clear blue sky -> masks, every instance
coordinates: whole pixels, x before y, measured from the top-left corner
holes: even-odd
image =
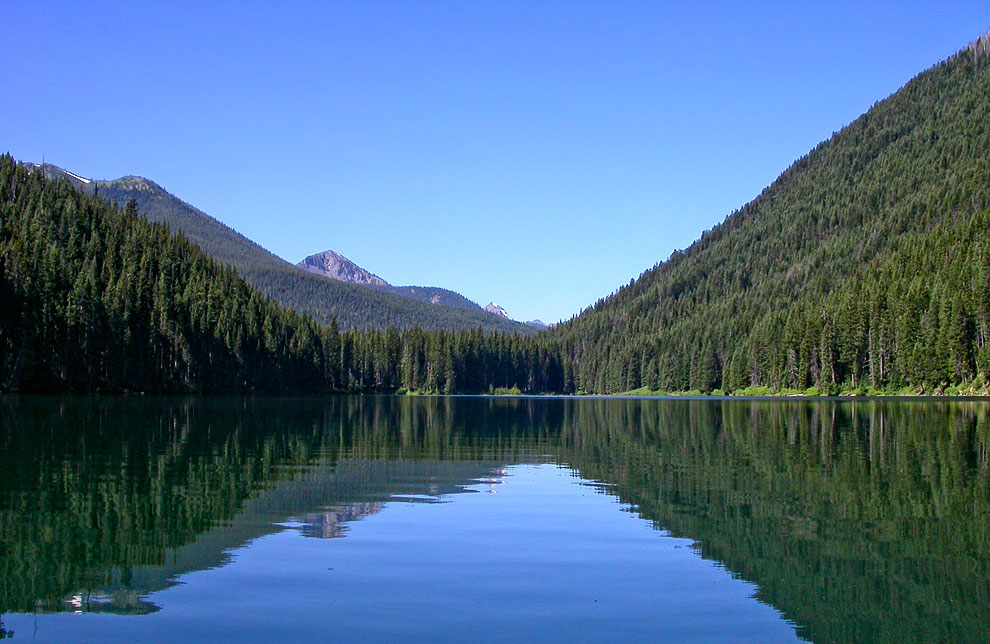
[[[867,3],[480,2],[216,3],[83,3],[0,0],[0,149],[22,160],[51,162],[88,177],[145,176],[292,262],[331,248],[395,284],[439,285],[456,290],[483,305],[494,299],[519,320],[568,318],[693,240],[757,194],[794,160],[910,79],[990,29],[990,2]]]

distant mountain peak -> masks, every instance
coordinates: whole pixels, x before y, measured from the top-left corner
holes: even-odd
[[[328,250],[307,257],[297,264],[300,268],[335,280],[359,285],[390,286],[386,281],[362,268],[342,255],[332,250]]]
[[[478,304],[453,291],[436,287],[392,286],[364,269],[371,281],[364,283],[348,283],[341,279],[330,279],[318,271],[292,265],[226,225],[180,199],[152,180],[139,176],[131,175],[111,180],[89,179],[48,163],[38,164],[24,163],[29,172],[41,171],[46,178],[68,180],[77,190],[121,205],[134,198],[137,202],[140,216],[150,221],[167,223],[172,231],[180,232],[217,261],[231,266],[253,286],[282,305],[312,316],[315,321],[325,325],[335,318],[341,329],[398,328],[420,327],[426,329],[472,329],[480,326],[486,329],[529,334],[534,331],[521,323],[485,315]],[[327,251],[344,262],[353,263],[333,251]]]
[[[355,285],[389,292],[404,298],[437,306],[461,309],[480,312],[480,306],[462,295],[448,289],[432,286],[395,286],[386,282],[369,271],[357,265],[333,250],[329,250],[322,253],[309,256],[297,265],[300,268],[331,279],[351,283]]]
[[[113,184],[115,188],[130,191],[138,190],[147,193],[167,192],[161,186],[147,178],[131,175],[108,181],[95,180],[87,178],[50,163],[37,164],[31,163],[24,163],[30,170],[39,169],[43,172],[44,176],[50,179],[68,179],[77,185],[88,186],[85,190],[91,194],[93,186],[103,186],[109,184]]]
[[[507,319],[510,318],[506,310],[495,302],[492,302],[483,309],[486,311],[493,314],[498,315]]]

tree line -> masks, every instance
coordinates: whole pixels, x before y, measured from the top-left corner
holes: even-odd
[[[478,329],[360,328],[337,323],[326,308],[315,321],[297,301],[269,300],[274,292],[304,293],[289,283],[300,275],[315,283],[328,281],[287,266],[295,274],[267,271],[262,291],[250,286],[251,265],[236,269],[213,259],[165,224],[146,221],[133,200],[123,208],[75,190],[67,180],[51,181],[4,156],[0,166],[0,391],[309,393],[334,391],[468,393],[752,392],[840,393],[990,391],[990,252],[990,58],[970,48],[923,73],[795,163],[755,199],[689,246],[560,326],[534,336]],[[364,301],[346,310],[359,314]]]
[[[633,282],[549,333],[561,352],[575,365],[575,389],[605,393],[640,389],[672,391],[847,391],[952,391],[960,387],[985,392],[990,379],[987,342],[990,281],[987,247],[990,215],[990,57],[970,48],[921,74],[791,166],[761,194],[685,250],[678,251]]]
[[[446,393],[516,388],[527,391],[562,391],[565,373],[559,357],[529,337],[475,330],[445,332],[420,330],[343,331],[277,305],[241,279],[231,267],[215,261],[181,235],[172,234],[165,224],[145,221],[132,201],[122,209],[97,197],[80,194],[67,180],[52,181],[3,155],[0,164],[0,391],[45,392],[247,393],[392,392],[402,389]]]

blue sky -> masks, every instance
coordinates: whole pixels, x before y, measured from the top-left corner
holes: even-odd
[[[332,248],[394,284],[438,285],[456,290],[483,305],[495,299],[516,319],[564,320],[685,246],[760,192],[792,162],[921,71],[948,56],[990,28],[990,2],[805,3],[507,2],[189,3],[83,3],[1,0],[0,149],[21,160],[52,162],[87,177],[145,176],[292,262]]]

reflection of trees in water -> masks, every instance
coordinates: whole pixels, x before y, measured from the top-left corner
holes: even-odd
[[[279,528],[271,523],[333,504],[385,502],[392,494],[441,496],[462,492],[501,463],[489,462],[496,455],[516,458],[530,443],[524,430],[505,433],[484,430],[476,437],[459,435],[463,414],[450,400],[349,398],[304,401],[284,399],[15,399],[0,400],[0,528],[0,611],[79,610],[70,601],[85,589],[100,589],[88,595],[87,607],[131,613],[152,610],[152,605],[131,602],[127,591],[135,585],[147,590],[166,587],[174,574],[223,564],[228,550]],[[514,424],[523,428],[526,416]]]
[[[579,406],[563,433],[562,457],[586,476],[616,483],[610,490],[659,527],[696,540],[701,555],[724,563],[730,571],[759,585],[758,598],[780,609],[798,625],[800,635],[816,642],[990,642],[990,488],[987,451],[990,440],[990,407],[983,403],[893,402],[824,403],[792,402],[680,402],[672,403],[615,404],[607,402]]]
[[[303,535],[339,536],[344,523],[377,511],[391,499],[434,501],[469,490],[507,462],[550,460],[574,466],[587,478],[610,483],[603,491],[616,495],[662,529],[697,540],[699,552],[759,586],[758,597],[782,610],[812,641],[990,641],[990,503],[988,406],[982,403],[666,401],[542,399],[333,398],[325,401],[214,399],[180,400],[0,400],[0,549],[0,611],[72,610],[63,602],[86,587],[103,592],[86,607],[131,612],[153,609],[137,591],[164,587],[179,573],[222,564],[225,551],[279,528],[271,523],[298,516]]]

